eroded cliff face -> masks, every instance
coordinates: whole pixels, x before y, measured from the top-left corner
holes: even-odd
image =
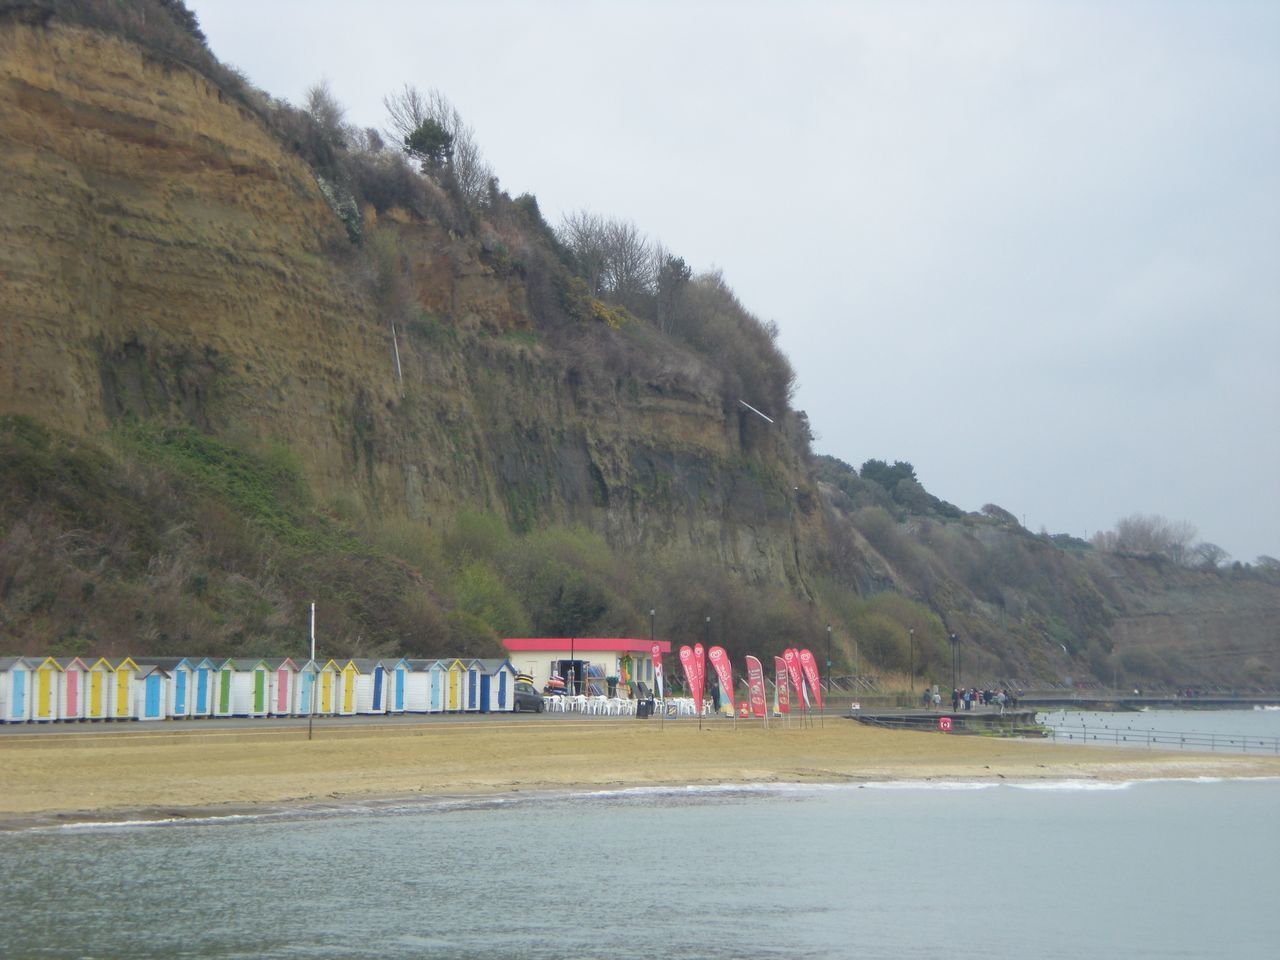
[[[5,217],[0,239],[0,407],[75,433],[93,435],[124,414],[193,424],[220,434],[283,440],[300,454],[308,478],[322,498],[353,497],[369,509],[436,523],[463,504],[499,510],[517,523],[572,518],[605,532],[618,545],[657,545],[712,556],[753,581],[785,584],[804,594],[806,557],[822,528],[800,492],[812,489],[787,439],[752,432],[695,378],[608,373],[531,337],[527,294],[517,276],[502,276],[486,265],[477,244],[432,224],[401,222],[370,226],[393,232],[408,262],[423,320],[393,327],[379,310],[367,264],[354,252],[306,164],[288,153],[256,117],[193,71],[158,60],[126,41],[54,23],[44,27],[0,23],[0,193]]]

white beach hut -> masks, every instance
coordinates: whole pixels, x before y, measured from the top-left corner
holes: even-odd
[[[267,715],[269,706],[270,668],[264,659],[233,666],[232,673],[231,712],[233,716],[248,717],[261,717]]]
[[[23,657],[0,658],[0,721],[11,723],[27,722],[31,718],[32,686],[34,667],[33,662]]]
[[[359,659],[351,661],[358,671],[355,681],[356,713],[363,715],[386,714],[386,700],[387,670],[381,661],[370,659]]]
[[[404,708],[405,712],[414,713],[425,713],[430,711],[430,666],[433,661],[425,659],[406,660]]]

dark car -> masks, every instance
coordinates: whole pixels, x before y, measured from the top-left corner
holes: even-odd
[[[514,712],[530,711],[541,713],[544,709],[543,697],[532,684],[524,681],[517,681],[514,688],[514,695],[513,708]]]

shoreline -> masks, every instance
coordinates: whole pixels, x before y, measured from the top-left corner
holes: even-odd
[[[313,740],[299,739],[297,730],[239,732],[190,729],[145,736],[38,737],[0,745],[8,775],[0,797],[0,832],[95,824],[183,822],[240,817],[285,819],[360,808],[479,803],[648,788],[721,790],[905,783],[1026,783],[1064,781],[1126,782],[1159,780],[1280,778],[1280,757],[1239,754],[1187,753],[884,730],[836,720],[822,728],[775,728],[672,722],[664,726],[603,721],[541,722],[533,718],[515,722],[327,728]]]

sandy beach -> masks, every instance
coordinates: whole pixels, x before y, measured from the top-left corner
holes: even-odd
[[[472,723],[427,722],[389,726],[323,727],[308,742],[305,726],[282,729],[201,729],[198,725],[34,736],[1,736],[0,829],[81,820],[194,816],[294,805],[327,805],[420,795],[463,795],[515,791],[655,785],[951,779],[1085,779],[1130,780],[1187,777],[1280,777],[1280,758],[1120,749],[876,729],[831,717],[821,727],[737,725],[729,721],[658,723],[514,719]]]

